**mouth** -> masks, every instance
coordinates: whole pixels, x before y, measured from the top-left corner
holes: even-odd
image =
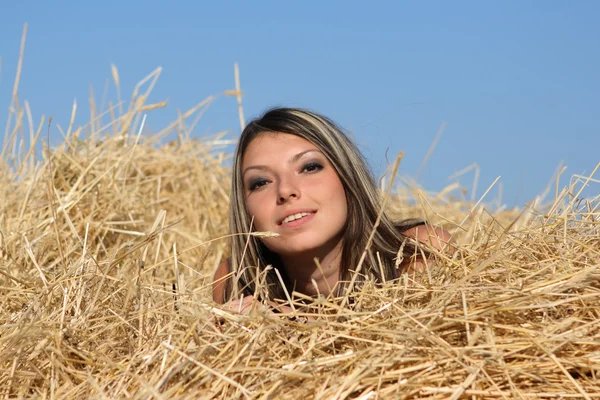
[[[285,226],[298,225],[310,218],[306,217],[311,217],[316,213],[312,212],[301,212],[299,213],[293,214],[288,216],[281,221],[279,225],[281,226]]]

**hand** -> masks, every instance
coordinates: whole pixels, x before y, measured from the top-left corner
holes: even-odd
[[[260,302],[250,295],[251,296],[246,296],[240,299],[233,300],[223,305],[224,309],[245,315],[249,315],[254,310],[262,310],[268,313],[275,314],[282,317],[287,318],[291,321],[304,323],[315,320],[313,316],[303,316],[297,317],[294,310],[290,306],[279,304],[269,301],[268,302],[269,307]]]
[[[248,315],[253,309],[261,309],[273,313],[273,310],[277,310],[277,312],[285,314],[292,313],[293,309],[289,306],[285,305],[279,305],[273,302],[267,302],[273,308],[270,308],[256,300],[253,295],[249,295],[244,297],[240,299],[233,300],[223,305],[224,308],[238,313]]]
[[[262,309],[266,308],[259,302],[255,300],[254,296],[250,295],[251,296],[246,296],[240,299],[233,300],[223,305],[224,308],[238,313],[246,315],[250,313],[252,309]]]

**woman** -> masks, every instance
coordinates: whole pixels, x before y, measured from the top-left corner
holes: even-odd
[[[445,231],[411,219],[396,224],[384,213],[381,217],[364,260],[360,262],[381,209],[381,196],[362,156],[352,141],[328,118],[306,110],[289,108],[275,108],[249,123],[242,133],[234,156],[230,210],[230,228],[233,235],[230,259],[220,265],[214,276],[213,299],[220,304],[233,300],[236,307],[245,308],[257,297],[262,300],[286,299],[286,292],[297,291],[310,296],[343,294],[349,281],[362,281],[369,278],[380,282],[395,279],[404,271],[415,270],[424,263],[409,238],[440,250],[450,241],[450,235]],[[248,235],[249,232],[271,232],[275,235]],[[353,270],[360,264],[362,273],[353,275]],[[404,251],[398,259],[398,252],[404,242]]]

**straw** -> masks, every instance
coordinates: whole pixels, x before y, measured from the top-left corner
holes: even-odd
[[[0,396],[6,398],[247,398],[251,399],[346,398],[369,399],[394,398],[600,398],[600,196],[580,201],[573,196],[597,184],[598,176],[579,177],[551,202],[534,204],[528,210],[490,208],[487,203],[461,199],[463,188],[454,184],[439,194],[408,186],[389,192],[387,211],[399,218],[426,216],[455,235],[458,249],[451,257],[440,253],[428,262],[428,271],[378,285],[367,282],[345,297],[311,299],[300,293],[288,292],[284,301],[293,305],[293,314],[274,314],[261,309],[244,316],[211,302],[211,277],[223,254],[228,254],[228,200],[230,172],[221,133],[193,139],[184,122],[169,124],[168,129],[156,129],[148,93],[124,103],[120,111],[98,110],[87,126],[70,128],[63,142],[32,161],[33,147],[41,145],[38,123],[23,123],[27,113],[10,113],[7,132],[28,128],[33,142],[14,156],[7,150],[0,163]],[[173,118],[193,121],[211,100]],[[96,130],[85,140],[78,135],[87,128]],[[308,316],[308,322],[302,322],[290,316]],[[172,134],[179,138],[175,143],[166,139]]]

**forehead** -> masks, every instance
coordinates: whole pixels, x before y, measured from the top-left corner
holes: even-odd
[[[289,158],[300,152],[319,148],[309,141],[301,137],[295,135],[283,133],[272,133],[270,132],[261,134],[250,142],[245,151],[242,160],[244,166],[253,163],[271,159]]]

